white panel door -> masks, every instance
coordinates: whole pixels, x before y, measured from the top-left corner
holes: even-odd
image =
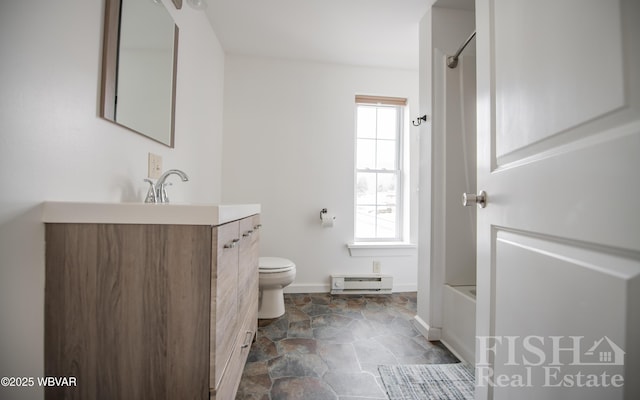
[[[478,164],[477,188],[487,192],[486,207],[478,210],[477,288],[476,399],[640,399],[640,0],[477,0]]]

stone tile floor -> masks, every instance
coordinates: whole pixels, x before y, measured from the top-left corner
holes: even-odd
[[[285,294],[285,313],[280,319],[260,320],[257,338],[253,343],[235,400],[333,400],[388,399],[377,370],[378,365],[444,363],[458,362],[457,358],[439,342],[429,342],[413,327],[412,320],[416,313],[416,293],[396,293],[388,295],[333,295],[326,293],[312,294]]]

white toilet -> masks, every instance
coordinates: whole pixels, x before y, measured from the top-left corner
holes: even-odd
[[[259,257],[259,284],[260,298],[258,314],[258,319],[270,319],[282,316],[285,312],[283,289],[294,281],[296,274],[296,267],[294,263],[288,259],[276,257]]]

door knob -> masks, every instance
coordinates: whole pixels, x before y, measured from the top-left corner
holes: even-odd
[[[477,195],[472,193],[463,193],[463,206],[471,206],[477,204],[479,208],[486,208],[486,203],[487,197],[485,191],[480,191]]]

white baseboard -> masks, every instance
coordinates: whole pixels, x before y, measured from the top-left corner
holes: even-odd
[[[472,364],[473,366],[473,364],[470,360],[472,359],[463,356],[462,354],[457,351],[456,347],[452,345],[446,341],[442,339],[441,338],[440,342],[445,345],[446,348],[463,363]]]
[[[391,290],[395,293],[406,292],[417,292],[417,284],[394,284],[393,286],[393,290]]]
[[[428,325],[423,319],[416,315],[414,318],[414,324],[418,330],[427,340],[432,341],[441,340],[441,328],[433,328]]]
[[[330,293],[330,284],[300,284],[294,283],[284,289],[284,293]]]

